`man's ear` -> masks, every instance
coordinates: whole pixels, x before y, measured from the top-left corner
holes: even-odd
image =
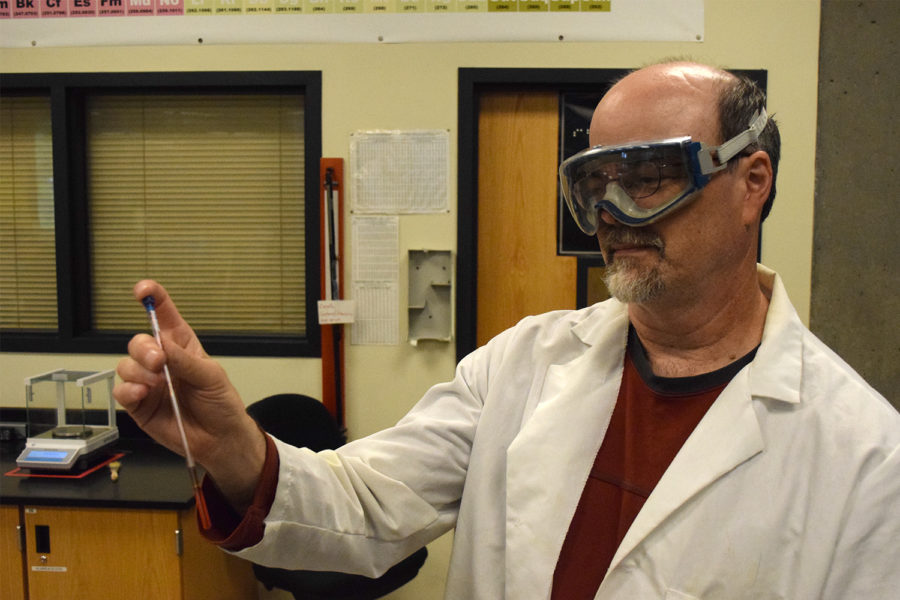
[[[746,193],[744,207],[744,217],[749,220],[756,221],[760,219],[763,207],[769,196],[773,183],[773,171],[771,159],[766,151],[758,150],[743,160],[741,171],[746,188]]]

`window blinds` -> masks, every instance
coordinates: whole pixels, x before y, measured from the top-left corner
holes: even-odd
[[[297,94],[275,95],[154,95],[97,95],[89,98],[87,116],[88,176],[91,234],[93,317],[96,330],[132,330],[146,326],[146,319],[131,297],[132,284],[143,278],[155,278],[169,290],[184,317],[199,333],[304,335],[306,331],[305,274],[303,97]]]
[[[48,97],[6,97],[0,103],[0,328],[39,331],[58,329],[56,273],[50,101]]]

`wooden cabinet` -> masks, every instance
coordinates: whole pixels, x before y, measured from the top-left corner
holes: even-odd
[[[0,506],[0,558],[0,598],[12,600],[25,600],[23,557],[21,545],[20,510],[18,506],[5,506]]]
[[[41,600],[80,599],[101,600],[256,600],[259,592],[250,563],[226,554],[200,536],[196,521],[193,490],[183,458],[146,439],[120,438],[117,443],[122,463],[118,478],[114,481],[105,467],[76,477],[43,474],[17,475],[15,460],[23,445],[0,445],[0,554],[0,600]],[[24,530],[24,555],[20,548],[16,526]]]
[[[54,600],[65,597],[118,600],[125,598],[150,598],[162,600],[197,600],[214,598],[218,600],[246,600],[258,597],[256,583],[249,563],[225,554],[199,536],[193,509],[181,511],[144,509],[25,506],[23,512],[26,541],[25,555],[29,600]]]

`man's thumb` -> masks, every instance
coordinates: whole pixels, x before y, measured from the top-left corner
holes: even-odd
[[[179,379],[196,388],[205,388],[220,385],[224,374],[223,369],[212,359],[204,353],[200,356],[185,349],[164,332],[161,334],[163,347],[166,355],[168,368],[172,377]]]

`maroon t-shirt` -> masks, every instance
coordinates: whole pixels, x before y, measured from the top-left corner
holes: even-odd
[[[551,600],[593,600],[618,547],[647,499],[686,440],[720,393],[737,372],[754,357],[755,350],[735,363],[709,374],[682,378],[662,378],[654,375],[633,328],[629,336],[622,382],[608,429],[590,472],[563,545],[554,574]]]

